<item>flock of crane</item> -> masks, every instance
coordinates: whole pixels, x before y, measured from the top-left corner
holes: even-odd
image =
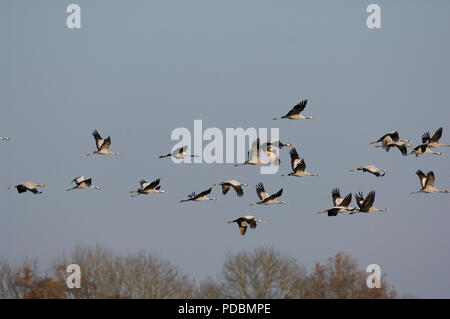
[[[252,144],[251,148],[248,152],[248,159],[243,163],[235,164],[235,166],[246,165],[280,165],[278,151],[285,147],[290,147],[291,166],[292,172],[280,176],[294,176],[298,177],[311,176],[318,176],[318,174],[307,172],[304,158],[300,157],[295,147],[291,144],[284,144],[279,140],[267,142],[261,145],[258,137]],[[430,149],[443,146],[450,146],[440,142],[443,130],[441,126],[432,137],[428,131],[422,135],[422,144],[413,147],[408,139],[400,139],[398,131],[394,131],[386,134],[370,144],[382,143],[375,146],[383,148],[387,152],[392,148],[397,148],[403,156],[428,154],[443,155]],[[355,194],[356,203],[358,207],[351,207],[352,193],[347,194],[343,199],[338,188],[334,188],[331,192],[333,207],[317,213],[325,213],[329,216],[336,216],[340,213],[350,213],[387,212],[387,209],[378,209],[374,207],[375,191],[370,191],[366,197],[361,191]],[[256,185],[256,191],[259,201],[250,205],[288,204],[288,202],[279,200],[283,192],[282,188],[277,192],[270,195],[266,191],[264,186],[261,182]],[[434,186],[435,178],[433,171],[429,171],[426,175],[419,169],[416,173],[420,179],[421,189],[413,194],[421,192],[426,193],[438,192],[443,193],[450,193],[450,190],[439,190]],[[135,191],[130,191],[132,197],[157,193],[168,193],[162,189],[159,178],[151,182],[140,180],[140,187]],[[110,150],[111,140],[110,135],[104,140],[96,129],[92,134],[95,140],[97,150],[86,155],[121,155]],[[314,119],[314,116],[304,116],[300,113],[306,108],[308,100],[303,100],[297,104],[285,115],[280,118],[273,118],[273,120],[285,119],[298,120]],[[243,216],[226,223],[237,223],[241,235],[245,235],[248,226],[256,229],[258,221],[263,223],[264,219],[257,219],[253,216]],[[250,185],[233,180],[228,180],[212,186],[220,186],[224,196],[232,187],[239,198],[243,196],[244,192],[242,187]],[[9,189],[16,189],[19,193],[30,192],[37,194],[43,193],[36,188],[45,188],[47,185],[31,182],[25,182],[9,187]],[[101,189],[101,187],[92,185],[92,179],[80,176],[72,180],[75,186],[66,190],[70,191],[76,189]],[[179,202],[217,200],[217,198],[207,196],[212,192],[212,187],[197,194],[194,192]],[[379,169],[371,164],[351,170],[352,172],[357,171],[367,172],[381,178],[390,171],[386,169]],[[178,159],[198,156],[187,153],[187,146],[182,146],[171,153],[159,156],[159,158],[172,157]],[[261,159],[261,148],[270,160],[266,161]],[[7,137],[0,137],[0,141],[7,141],[12,139]],[[409,154],[408,147],[413,148]]]

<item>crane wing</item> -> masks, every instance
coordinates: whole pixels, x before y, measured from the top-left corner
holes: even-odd
[[[104,142],[104,141],[101,136],[97,130],[94,130],[92,133],[93,136],[95,140],[98,151],[100,151],[101,148]]]
[[[405,156],[406,154],[407,156],[407,149],[406,145],[402,144],[404,145],[397,145],[396,143],[395,147],[396,146],[401,153],[401,154]]]
[[[88,187],[90,187],[92,184],[92,178],[88,178],[90,179],[86,179],[81,182],[82,183],[83,183]]]
[[[257,159],[259,162],[260,156],[260,140],[261,139],[257,138],[256,143],[256,153]]]
[[[85,180],[84,176],[80,176],[72,180],[72,182],[76,182],[74,183],[79,184]]]
[[[375,191],[371,191],[367,196],[364,201],[363,206],[367,211],[373,205],[375,198]]]
[[[143,179],[139,182],[141,186],[141,189],[145,189],[150,183],[146,181]]]
[[[230,185],[228,184],[222,184],[222,194],[224,195],[229,191],[230,187]]]
[[[257,184],[256,187],[257,196],[262,200],[264,200],[269,197],[269,195],[265,190],[263,185],[261,182]]]
[[[306,99],[305,99],[294,106],[286,115],[286,116],[297,115],[302,112],[305,108],[308,100]]]
[[[236,185],[232,184],[231,185],[236,192],[237,194],[237,196],[242,197],[243,195],[243,191],[241,186],[240,185]]]
[[[280,189],[277,193],[273,194],[265,199],[265,201],[269,201],[279,197],[282,195],[283,189]]]
[[[28,191],[26,190],[31,190],[25,186],[21,184],[20,185],[16,185],[16,188],[19,193],[22,193]]]
[[[358,206],[361,210],[363,208],[364,198],[364,196],[362,192],[357,192],[359,193],[355,194],[355,198]]]
[[[435,178],[433,171],[431,171],[427,173],[425,184],[425,187],[430,186],[434,186]]]
[[[100,148],[104,150],[109,150],[109,148],[111,144],[111,139],[109,135],[106,139],[104,139],[102,144]]]
[[[432,137],[430,141],[431,142],[438,142],[440,139],[442,135],[443,129],[441,126],[440,128],[438,128]]]
[[[160,179],[159,178],[150,183],[146,183],[149,185],[145,186],[145,188],[146,190],[153,189],[160,183]]]
[[[337,208],[333,208],[329,209],[327,214],[329,217],[336,216],[338,215],[339,209]]]
[[[416,173],[418,176],[419,177],[422,188],[424,188],[426,183],[427,178],[426,177],[424,173],[420,170],[417,170]]]
[[[430,138],[430,134],[428,131],[426,132],[422,135],[422,143],[424,144],[430,141],[431,137]]]
[[[306,167],[306,166],[305,162],[303,158],[300,158],[294,170],[294,172],[299,171],[305,171]]]
[[[272,140],[263,144],[263,149],[266,149],[268,151],[273,151],[274,148],[282,149],[286,145],[282,143],[278,140]]]
[[[250,227],[251,228],[253,229],[257,227],[257,223],[255,219],[253,217],[252,219],[248,219],[247,222],[249,223]]]
[[[331,190],[333,205],[335,206],[339,206],[339,205],[342,201],[339,188],[335,188]]]
[[[183,146],[176,150],[176,152],[180,155],[181,155],[187,151],[187,145],[183,145]]]
[[[352,198],[352,193],[348,193],[350,194],[347,194],[345,198],[342,200],[341,201],[339,205],[335,205],[337,206],[348,207],[350,205]]]
[[[252,144],[249,151],[248,152],[248,161],[249,163],[253,163],[257,162],[260,157],[260,141],[258,137]]]
[[[295,173],[296,168],[300,162],[301,160],[301,158],[299,156],[295,147],[294,147],[288,152],[290,153],[291,161],[291,165],[292,171],[294,171]]]
[[[240,233],[243,237],[245,235],[247,228],[247,222],[244,221],[240,223],[239,226]]]
[[[414,150],[414,151],[418,152],[420,148],[420,151],[422,154],[425,153],[427,148],[427,144],[422,144],[420,145],[415,147]]]
[[[199,198],[207,195],[211,193],[212,188],[209,188],[209,189],[202,192],[195,196],[197,198]]]
[[[399,136],[398,131],[394,131],[396,132],[393,132],[387,135],[391,138],[392,141],[397,141],[399,140]]]

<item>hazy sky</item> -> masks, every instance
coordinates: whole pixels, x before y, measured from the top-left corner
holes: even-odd
[[[124,254],[144,250],[167,259],[198,280],[218,274],[226,253],[268,245],[293,256],[309,268],[342,250],[357,258],[361,267],[376,262],[400,292],[423,297],[450,297],[450,210],[450,194],[409,194],[421,188],[415,170],[434,170],[437,188],[450,189],[449,149],[440,148],[445,155],[403,156],[395,149],[387,153],[368,144],[385,133],[396,129],[416,145],[424,131],[444,126],[443,142],[450,144],[450,82],[449,1],[236,1],[74,1],[81,6],[82,29],[67,29],[65,7],[73,1],[15,1],[0,1],[1,66],[0,85],[1,106],[0,136],[9,136],[14,140],[0,143],[0,255],[18,263],[25,257],[39,257],[43,263],[78,244],[92,245],[99,243]],[[309,171],[319,173],[319,177],[280,177],[290,170],[288,151],[281,151],[282,167],[277,175],[260,175],[257,167],[235,167],[231,164],[208,164],[174,165],[170,159],[158,159],[158,155],[168,153],[175,143],[170,138],[172,130],[180,126],[193,130],[194,119],[203,119],[203,128],[280,127],[281,141],[295,144]],[[376,190],[375,206],[391,212],[330,217],[315,212],[331,207],[330,189],[340,187],[342,193]],[[224,197],[218,188],[213,190],[218,202],[179,203],[189,192],[205,190],[213,184],[233,177],[250,185],[241,199],[232,191]],[[261,180],[269,193],[284,188],[282,199],[292,203],[287,206],[249,207],[257,199],[254,185]],[[316,121],[272,121],[273,117],[285,114],[295,103],[306,97],[309,101],[304,115],[317,115]],[[137,189],[139,180],[159,178],[168,193],[130,198],[128,191]],[[95,129],[112,139],[111,151],[123,153],[119,156],[85,157],[96,148],[91,133]],[[236,226],[225,221],[249,214],[268,221],[241,237]],[[28,180],[48,185],[42,195],[19,194],[6,188]],[[371,30],[366,27],[366,6],[373,2],[381,6],[382,29]],[[72,179],[82,174],[104,189],[66,192]],[[393,171],[383,178],[348,170],[368,163]]]

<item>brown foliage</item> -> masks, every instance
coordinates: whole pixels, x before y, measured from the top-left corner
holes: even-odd
[[[9,266],[6,262],[2,261],[1,264],[1,298],[8,298],[39,299],[66,299],[65,288],[65,282],[56,281],[56,280],[48,276],[40,277],[36,268],[36,262],[33,263],[25,262],[20,266],[15,268]]]
[[[324,264],[316,263],[313,271],[309,278],[309,282],[311,286],[306,297],[311,298],[326,298],[355,299],[360,298],[364,299],[369,298],[396,298],[396,293],[392,286],[387,281],[383,275],[381,282],[381,288],[368,288],[366,284],[366,280],[369,274],[363,269],[359,269],[355,259],[341,252],[334,257],[328,259],[328,263]]]
[[[121,256],[101,246],[93,247],[76,247],[69,257],[61,256],[54,261],[50,271],[42,275],[37,269],[37,261],[26,262],[16,267],[10,265],[6,260],[0,259],[0,298],[55,299],[66,298],[231,298],[397,298],[395,289],[389,284],[383,275],[380,288],[369,289],[366,285],[368,274],[365,270],[359,267],[355,259],[342,252],[322,263],[316,262],[310,273],[294,259],[270,248],[259,248],[249,252],[244,251],[227,255],[218,279],[209,278],[197,286],[191,279],[170,263],[155,256],[143,253]],[[66,266],[73,263],[81,267],[81,288],[68,289],[66,285]]]
[[[291,258],[280,254],[272,249],[260,248],[250,253],[243,252],[227,256],[222,272],[222,278],[221,282],[215,282],[210,279],[201,284],[199,290],[199,297],[214,298],[312,298],[317,299],[342,298],[396,298],[396,292],[383,276],[380,288],[369,289],[366,285],[366,279],[369,274],[359,268],[355,260],[348,255],[341,252],[324,264],[316,263],[313,271],[309,274]]]

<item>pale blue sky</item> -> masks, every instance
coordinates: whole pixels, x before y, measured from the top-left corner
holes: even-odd
[[[1,63],[0,87],[1,99],[0,136],[10,136],[14,140],[0,143],[0,256],[16,261],[35,256],[45,262],[78,244],[102,244],[124,254],[144,250],[168,259],[199,280],[218,274],[226,253],[268,245],[294,256],[308,267],[343,250],[357,258],[362,267],[376,262],[401,293],[411,293],[419,297],[450,297],[450,232],[450,196],[445,194],[409,195],[420,187],[415,170],[435,170],[437,188],[450,189],[449,149],[440,149],[445,156],[402,157],[396,149],[387,153],[368,144],[388,131],[398,129],[401,136],[418,143],[422,132],[444,126],[443,142],[450,144],[449,108],[450,44],[448,40],[450,7],[449,1],[236,1],[81,1],[82,29],[67,29],[65,7],[73,1],[2,1],[0,5]],[[320,177],[296,178],[278,176],[289,171],[287,151],[282,153],[282,166],[278,175],[259,175],[259,168],[222,165],[175,165],[169,160],[156,158],[171,149],[170,133],[177,127],[193,128],[194,119],[203,119],[203,127],[280,127],[281,140],[295,144],[311,172],[318,172]],[[377,208],[389,208],[390,213],[329,217],[315,213],[331,206],[331,188],[340,187],[342,193],[375,190]],[[213,191],[219,202],[179,203],[189,192],[207,189],[211,184],[234,178],[251,185],[240,199],[232,192],[223,198],[218,188]],[[286,207],[248,207],[257,199],[254,185],[261,180],[269,192],[284,187],[283,199],[292,203]],[[85,157],[94,150],[93,129],[112,137],[112,150],[124,154],[118,157]],[[141,178],[151,180],[159,177],[168,194],[128,198],[128,191],[136,189]],[[305,114],[318,116],[314,121],[271,121],[272,117],[283,115],[300,99],[309,99]],[[226,221],[249,213],[268,221],[241,238],[235,225],[226,225]],[[17,194],[6,187],[28,180],[49,185],[42,195]],[[103,190],[65,192],[72,179],[78,175],[91,176],[95,185],[103,186]],[[367,4],[375,2],[382,8],[382,29],[370,30],[365,26]],[[347,171],[368,163],[393,171],[383,178]]]

